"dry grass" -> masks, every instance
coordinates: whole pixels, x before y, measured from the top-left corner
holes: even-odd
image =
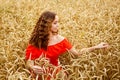
[[[30,77],[29,72],[26,68],[25,61],[25,49],[28,43],[28,39],[29,39],[32,31],[37,20],[42,12],[46,10],[49,10],[57,12],[57,13],[60,18],[60,34],[68,38],[74,46],[78,49],[80,49],[84,47],[89,47],[99,43],[103,41],[107,42],[111,45],[110,49],[106,50],[97,50],[93,52],[87,53],[84,54],[78,57],[72,55],[67,53],[59,57],[63,66],[68,73],[68,80],[120,80],[120,0],[66,0],[0,0],[0,53],[0,80],[31,80],[31,75]],[[58,77],[54,80],[64,80],[64,78],[59,79]]]

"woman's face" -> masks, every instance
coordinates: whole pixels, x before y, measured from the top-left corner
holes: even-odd
[[[57,15],[56,14],[55,19],[52,23],[51,32],[53,33],[57,33],[58,31],[58,20],[59,20]]]

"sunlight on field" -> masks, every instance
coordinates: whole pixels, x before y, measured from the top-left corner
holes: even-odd
[[[65,54],[60,56],[60,61],[63,66],[66,69],[64,69],[68,74],[68,80],[120,80],[120,0],[0,0],[0,54],[0,80],[31,80],[30,72],[28,71],[26,66],[25,63],[25,50],[32,31],[34,28],[35,24],[39,17],[42,12],[48,10],[53,11],[57,13],[60,19],[59,24],[60,22],[59,29],[59,33],[64,36],[68,38],[70,41],[77,49],[79,51],[81,48],[88,47],[95,45],[101,42],[106,42],[110,44],[110,45],[109,49],[101,50],[96,50],[92,52],[88,53],[85,53],[78,57],[70,54],[68,53]],[[52,80],[64,80],[64,78],[59,78],[59,76]]]

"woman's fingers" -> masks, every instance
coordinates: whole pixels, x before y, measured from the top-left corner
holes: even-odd
[[[106,43],[102,43],[104,47],[105,46],[110,46]]]
[[[42,74],[44,72],[42,70],[38,69],[33,69],[34,72],[38,74]]]
[[[97,46],[100,48],[107,48],[109,45],[106,43],[102,42]]]
[[[94,47],[97,49],[108,48],[109,47],[108,43],[102,42]]]
[[[39,74],[44,73],[44,70],[39,66],[33,66],[32,68],[35,73]]]

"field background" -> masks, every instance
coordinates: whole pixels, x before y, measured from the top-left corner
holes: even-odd
[[[96,50],[92,52],[82,54],[82,55],[78,57],[68,53],[65,54],[60,56],[60,60],[62,65],[65,67],[65,71],[67,71],[69,75],[68,76],[68,80],[120,80],[120,0],[0,0],[0,80],[31,80],[31,76],[30,76],[25,64],[25,50],[27,46],[31,33],[34,28],[35,24],[39,17],[42,12],[48,10],[53,11],[57,13],[60,19],[59,24],[60,22],[59,29],[59,33],[64,36],[67,37],[74,46],[79,51],[81,48],[88,47],[95,45],[101,42],[106,42],[110,44],[110,45],[109,49],[100,50]],[[61,78],[58,77],[54,80],[63,80],[65,79]]]

